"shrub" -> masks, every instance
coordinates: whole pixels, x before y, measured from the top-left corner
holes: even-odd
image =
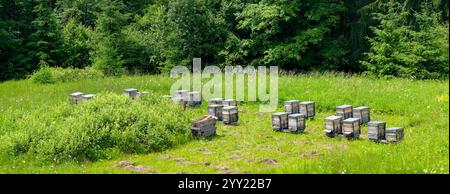
[[[111,153],[119,151],[123,153],[145,153],[163,150],[172,146],[185,142],[190,139],[189,119],[188,114],[179,107],[167,100],[162,100],[156,96],[150,94],[143,96],[138,100],[129,100],[125,95],[109,94],[99,94],[95,99],[75,105],[71,105],[67,103],[52,107],[43,107],[20,117],[12,126],[1,126],[0,129],[8,127],[15,129],[4,133],[0,133],[0,153],[12,155],[28,154],[42,161],[53,161],[57,162],[73,160],[77,161],[94,160],[109,158]],[[7,123],[11,125],[11,122],[0,122],[0,125]]]
[[[48,67],[44,66],[34,73],[31,77],[32,80],[37,83],[47,84],[48,83],[64,82],[75,81],[85,79],[95,79],[99,78],[104,77],[104,75],[101,71],[93,69],[91,67],[83,69],[71,68],[52,67]]]

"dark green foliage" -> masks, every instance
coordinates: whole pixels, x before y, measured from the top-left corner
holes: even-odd
[[[75,161],[94,160],[109,158],[113,152],[132,153],[145,153],[162,150],[187,141],[191,137],[189,125],[189,116],[178,106],[167,100],[161,101],[160,97],[150,94],[143,96],[138,100],[129,100],[125,95],[109,94],[99,94],[93,100],[74,105],[66,103],[50,107],[43,107],[28,114],[21,115],[10,113],[8,118],[2,118],[0,128],[17,129],[22,130],[8,130],[0,135],[0,153],[14,155],[28,154],[41,160],[57,162],[75,160]]]

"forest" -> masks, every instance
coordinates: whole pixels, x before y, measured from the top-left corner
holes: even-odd
[[[284,70],[298,73],[307,72],[326,72],[331,71],[362,74],[378,77],[399,77],[415,79],[448,79],[449,66],[448,62],[449,0],[259,0],[136,0],[132,1],[118,0],[0,0],[0,81],[27,78],[34,72],[44,67],[77,68],[93,68],[107,75],[120,75],[126,73],[153,74],[166,72],[176,65],[190,65],[193,57],[201,57],[203,65],[252,65],[277,66]]]

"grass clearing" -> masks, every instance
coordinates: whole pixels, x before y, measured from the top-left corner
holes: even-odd
[[[121,161],[130,160],[135,165],[146,169],[145,173],[449,173],[449,82],[428,80],[420,81],[401,79],[373,79],[356,76],[306,74],[299,76],[281,76],[279,82],[279,111],[283,110],[283,101],[288,99],[311,100],[316,102],[316,119],[307,121],[306,134],[286,134],[272,131],[270,113],[258,113],[258,103],[239,103],[239,126],[226,126],[218,123],[218,137],[195,140],[174,147],[164,151],[145,154],[130,154],[116,153],[112,155],[112,159],[101,160],[94,162],[68,162],[61,164],[44,164],[27,156],[10,157],[0,154],[0,173],[144,173],[130,168],[125,168],[115,165]],[[82,80],[74,82],[40,85],[29,80],[19,81],[11,81],[0,83],[0,122],[11,109],[18,114],[25,114],[44,105],[55,105],[68,102],[67,95],[75,91],[90,93],[112,92],[122,94],[124,88],[132,87],[162,95],[167,94],[174,80],[162,75],[112,77],[93,80]],[[355,106],[366,105],[370,107],[372,120],[385,120],[388,127],[400,126],[405,128],[405,140],[397,144],[378,144],[367,140],[367,126],[362,126],[362,139],[349,141],[341,138],[328,138],[323,133],[323,119],[328,116],[334,114],[334,107],[343,104],[351,104]],[[187,110],[192,119],[207,113],[207,103],[203,103],[200,107]],[[0,135],[4,134],[8,129],[1,128]]]

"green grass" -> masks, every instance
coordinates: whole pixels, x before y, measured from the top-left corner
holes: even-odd
[[[449,173],[449,81],[418,81],[402,79],[379,80],[355,76],[309,74],[300,76],[282,76],[279,82],[279,102],[289,99],[308,100],[316,101],[317,113],[316,120],[307,120],[307,128],[305,134],[286,134],[272,131],[270,113],[258,113],[258,103],[239,103],[239,126],[226,126],[218,124],[218,137],[195,140],[161,152],[137,155],[115,154],[113,159],[82,163],[71,162],[60,164],[43,164],[26,156],[10,157],[0,153],[0,173]],[[20,81],[11,81],[0,83],[0,120],[9,108],[23,114],[43,105],[67,103],[67,94],[76,91],[95,93],[110,91],[120,93],[127,87],[132,87],[163,95],[169,93],[169,89],[174,80],[162,75],[106,78],[95,80],[83,80],[71,83],[59,83],[48,85],[35,84],[28,80]],[[371,107],[372,120],[385,120],[388,126],[400,126],[405,128],[405,140],[396,144],[378,144],[367,140],[367,126],[363,126],[361,139],[349,141],[341,138],[328,138],[323,133],[323,118],[334,114],[335,105],[350,104],[355,106],[366,105]],[[207,103],[203,103],[200,108],[188,108],[192,118],[206,114]],[[136,168],[129,168],[117,166],[118,161],[129,160],[133,162]],[[278,111],[283,110],[281,102]]]

